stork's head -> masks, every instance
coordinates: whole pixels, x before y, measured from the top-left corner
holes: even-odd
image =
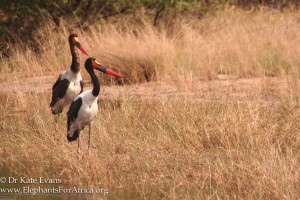
[[[90,57],[86,60],[85,65],[85,67],[87,71],[90,71],[91,69],[95,69],[100,71],[106,74],[117,77],[121,77],[121,75],[111,70],[100,64],[100,62],[99,62],[94,58]]]
[[[88,56],[87,52],[85,50],[81,45],[79,42],[78,37],[78,35],[73,33],[74,34],[70,34],[69,37],[69,43],[72,45],[74,45],[86,55]]]

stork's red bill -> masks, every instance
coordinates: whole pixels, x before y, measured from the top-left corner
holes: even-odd
[[[80,50],[86,55],[88,56],[88,54],[79,42],[78,37],[73,37],[72,40],[75,46]]]
[[[121,75],[116,72],[113,71],[100,64],[101,63],[96,60],[94,60],[93,64],[93,68],[109,75],[117,77],[121,77]]]

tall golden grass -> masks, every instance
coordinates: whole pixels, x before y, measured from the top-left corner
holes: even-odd
[[[299,184],[299,161],[298,151],[300,147],[298,134],[299,130],[299,110],[284,106],[270,107],[259,103],[259,101],[208,103],[170,102],[165,99],[157,102],[141,101],[133,101],[125,98],[118,101],[102,101],[101,106],[101,112],[94,122],[92,133],[92,152],[89,157],[86,150],[87,142],[87,131],[83,131],[81,135],[81,160],[77,155],[77,143],[68,143],[66,139],[65,119],[61,118],[59,122],[59,130],[55,131],[54,119],[50,115],[48,107],[48,98],[37,94],[24,94],[20,93],[15,96],[1,96],[1,129],[3,133],[1,143],[1,161],[12,173],[24,175],[28,177],[37,177],[42,176],[62,179],[64,184],[94,187],[101,186],[109,189],[109,198],[114,199],[139,199],[143,198],[160,199],[168,199],[229,198],[297,199],[300,195],[298,188]]]
[[[87,129],[81,133],[82,153],[77,156],[77,143],[68,143],[66,139],[66,120],[64,114],[59,118],[59,129],[55,132],[55,123],[48,106],[50,97],[50,88],[42,93],[20,91],[13,93],[0,93],[0,129],[2,133],[0,151],[0,166],[8,169],[8,174],[23,175],[29,177],[38,177],[61,178],[64,184],[72,186],[77,185],[88,187],[103,187],[109,189],[109,199],[263,199],[300,199],[300,189],[299,129],[298,81],[300,58],[299,20],[296,13],[284,13],[269,12],[247,13],[237,10],[220,12],[214,16],[208,16],[200,21],[183,21],[176,23],[172,29],[158,30],[146,23],[135,27],[128,24],[99,26],[95,25],[84,32],[78,32],[80,42],[90,54],[97,58],[104,64],[123,74],[125,83],[138,83],[157,80],[193,91],[201,80],[217,79],[219,74],[226,74],[242,78],[275,76],[289,80],[286,91],[274,89],[269,82],[264,82],[263,91],[255,91],[255,98],[238,101],[192,102],[188,98],[173,100],[159,98],[154,101],[133,99],[120,90],[120,97],[116,100],[104,100],[100,102],[100,112],[94,122],[92,132],[92,153],[88,156],[86,148],[87,138]],[[15,48],[13,56],[8,60],[2,59],[1,80],[23,76],[40,76],[48,74],[56,74],[70,65],[69,49],[66,39],[69,33],[67,29],[52,32],[49,26],[42,30],[41,46],[45,50],[40,54],[34,53],[30,48],[24,49]],[[275,105],[266,103],[266,99],[272,102],[273,94],[283,101]],[[100,195],[86,197],[98,199],[106,197]],[[81,56],[82,64],[86,58]]]
[[[208,16],[201,20],[190,19],[174,20],[173,26],[159,31],[146,21],[142,21],[137,25],[132,25],[132,21],[121,20],[116,23],[101,23],[87,27],[85,31],[73,29],[79,36],[79,40],[91,55],[123,74],[126,83],[137,83],[146,81],[161,80],[185,83],[216,78],[218,74],[228,74],[243,77],[299,75],[299,67],[300,40],[298,34],[300,30],[298,12],[289,13],[265,12],[246,13],[238,10],[228,10],[230,11],[218,12],[212,16]],[[63,28],[53,31],[52,25],[46,25],[37,35],[40,40],[40,49],[45,50],[40,54],[36,54],[29,48],[21,48],[15,47],[12,58],[1,63],[1,72],[19,71],[33,73],[55,72],[63,70],[70,65],[70,54],[67,40],[70,30],[67,25]],[[81,53],[81,61],[83,64],[86,58]]]

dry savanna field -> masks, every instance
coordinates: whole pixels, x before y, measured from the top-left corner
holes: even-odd
[[[79,40],[88,53],[110,68],[118,72],[123,76],[121,81],[99,74],[101,81],[100,101],[99,112],[93,124],[92,135],[92,152],[88,155],[87,149],[88,128],[81,132],[81,154],[77,155],[77,142],[69,143],[66,138],[66,108],[58,120],[58,130],[55,130],[55,120],[50,111],[49,105],[52,85],[55,81],[59,72],[68,68],[71,61],[67,39],[69,32],[67,28],[53,31],[51,23],[39,31],[40,44],[44,51],[36,53],[30,48],[13,47],[13,55],[8,59],[3,57],[0,62],[0,128],[1,132],[0,149],[0,169],[3,176],[14,176],[60,178],[65,186],[100,187],[108,189],[108,195],[78,195],[77,199],[243,199],[300,199],[300,169],[299,103],[300,49],[300,21],[299,12],[281,12],[266,10],[249,12],[236,9],[230,9],[206,16],[200,20],[189,19],[174,21],[166,28],[156,29],[144,19],[134,26],[128,18],[119,23],[96,24],[83,31],[73,30],[79,34]],[[80,53],[81,69],[88,89],[90,79],[83,66],[86,56]],[[74,199],[73,195],[49,195],[43,199]],[[28,195],[17,199],[35,199]]]

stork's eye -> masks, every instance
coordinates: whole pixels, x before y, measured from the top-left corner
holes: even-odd
[[[96,60],[95,59],[92,63],[93,67],[95,68],[99,66],[100,65],[102,65]]]
[[[78,37],[73,37],[73,42],[74,44],[78,42],[79,42]]]

